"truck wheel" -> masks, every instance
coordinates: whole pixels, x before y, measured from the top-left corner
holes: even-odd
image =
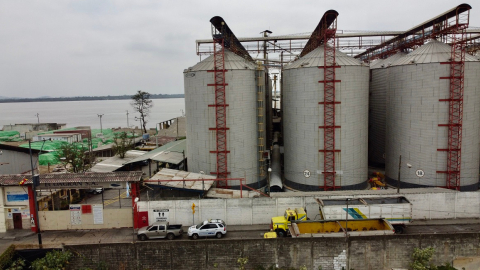
[[[404,229],[403,226],[394,226],[395,234],[402,234],[404,233]]]
[[[223,234],[222,236],[222,233],[218,232],[216,235],[217,240],[218,239],[222,238]]]
[[[169,240],[173,240],[175,237],[176,236],[172,233],[170,233],[167,235],[167,239]]]
[[[192,237],[193,240],[197,240],[199,238],[198,234],[193,234]]]
[[[286,236],[286,232],[282,230],[278,230],[276,231],[278,236],[281,237],[285,237]]]
[[[142,241],[148,240],[147,239],[146,235],[143,234],[139,236],[139,239]]]

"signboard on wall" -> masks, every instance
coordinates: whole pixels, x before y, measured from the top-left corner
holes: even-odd
[[[45,188],[46,189],[86,189],[101,188],[108,189],[106,188],[117,189],[124,189],[125,187],[125,182],[116,182],[112,183],[104,182],[65,182],[63,183],[41,183],[39,187],[39,189]]]
[[[81,225],[81,205],[72,205],[74,204],[70,205],[70,211],[71,221],[71,225]]]
[[[168,221],[169,209],[154,209],[153,211],[155,220],[156,222],[161,221],[166,222],[164,221]]]
[[[104,223],[103,218],[103,205],[92,205],[93,214],[94,224],[102,224]]]
[[[23,191],[8,191],[6,192],[7,202],[28,202],[28,193],[27,193]]]

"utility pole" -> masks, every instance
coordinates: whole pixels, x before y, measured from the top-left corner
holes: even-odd
[[[100,124],[101,132],[103,135],[102,122],[102,116],[105,114],[97,114],[100,119]]]
[[[37,116],[37,122],[39,125],[39,113],[38,113],[34,116]]]
[[[36,216],[34,221],[36,225],[37,235],[38,239],[39,247],[42,248],[42,238],[41,234],[39,217],[38,210],[38,205],[36,192],[36,188],[39,184],[39,176],[35,174],[34,168],[32,151],[31,146],[31,141],[29,141],[29,148],[31,167],[32,179],[33,183],[32,187],[33,191],[33,199],[35,207],[34,211]],[[42,147],[43,149],[43,144]]]
[[[268,59],[267,52],[267,41],[264,41],[263,46],[263,52],[264,64],[265,66],[268,64],[267,57]],[[268,37],[268,33],[269,34],[273,33],[269,30],[265,30],[260,33],[263,33],[263,37]]]
[[[398,176],[397,189],[397,193],[399,193],[400,189],[400,184],[401,178],[400,180],[401,174],[401,154],[399,157],[399,161]]]
[[[127,109],[126,113],[127,117],[127,128],[131,127],[129,125],[129,116],[128,118],[129,113]]]

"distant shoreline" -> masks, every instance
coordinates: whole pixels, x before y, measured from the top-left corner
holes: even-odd
[[[55,98],[51,97],[39,98],[18,98],[4,99],[0,99],[0,103],[11,103],[34,102],[45,102],[68,101],[84,101],[107,100],[127,100],[131,99],[133,95],[124,95],[120,96],[94,96],[88,97],[90,96],[76,97],[63,97]],[[184,98],[184,94],[151,94],[150,97],[152,99],[157,99],[178,98]]]

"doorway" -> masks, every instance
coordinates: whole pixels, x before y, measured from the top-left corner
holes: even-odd
[[[13,217],[14,229],[23,229],[22,226],[22,218],[21,213],[12,213]]]

